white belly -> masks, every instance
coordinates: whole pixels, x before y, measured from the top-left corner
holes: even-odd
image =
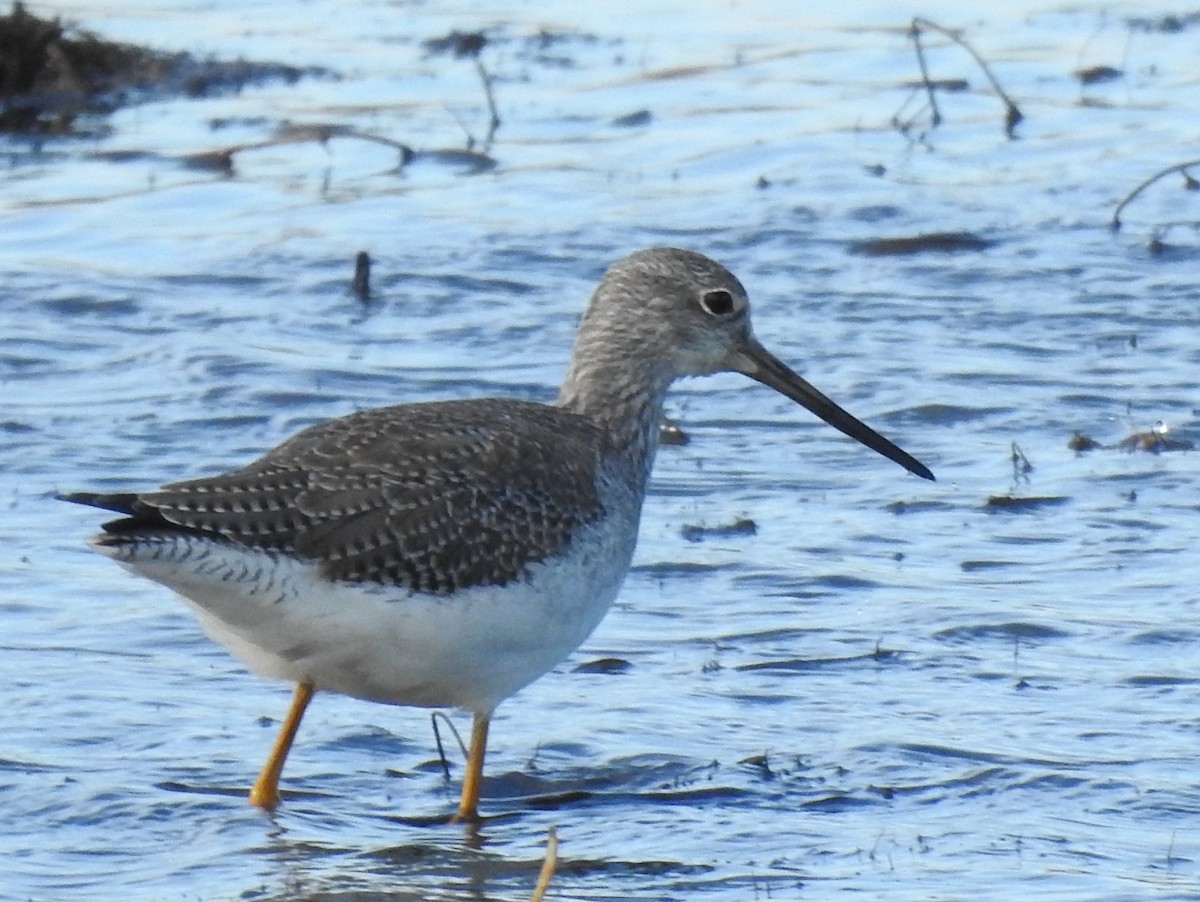
[[[421,706],[455,706],[484,713],[559,663],[593,631],[616,597],[631,559],[636,529],[608,520],[576,537],[565,555],[528,566],[526,578],[500,586],[472,587],[444,597],[412,592],[399,587],[327,582],[306,562],[188,535],[148,535],[132,545],[98,547],[131,571],[172,588],[195,610],[207,632],[255,672],[379,702]]]

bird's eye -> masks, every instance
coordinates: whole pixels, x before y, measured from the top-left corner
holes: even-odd
[[[721,289],[706,291],[700,298],[700,305],[705,312],[714,316],[723,316],[734,312],[735,306],[733,297],[728,290]]]

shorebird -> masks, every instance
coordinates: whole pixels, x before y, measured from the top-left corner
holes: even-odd
[[[140,492],[67,494],[63,499],[120,513],[90,544],[128,569],[175,590],[194,610],[207,632],[256,673],[296,684],[290,708],[249,799],[268,809],[279,803],[279,779],[305,709],[317,689],[395,705],[461,708],[474,716],[456,820],[476,821],[489,724],[495,706],[554,667],[585,640],[609,609],[629,568],[669,387],[677,378],[729,371],[742,373],[797,402],[831,425],[922,478],[934,479],[923,464],[836,405],[764,348],[753,335],[746,290],[727,269],[697,252],[654,247],[619,260],[605,272],[581,320],[567,374],[552,405],[508,398],[424,402],[364,410],[308,427],[242,469]]]

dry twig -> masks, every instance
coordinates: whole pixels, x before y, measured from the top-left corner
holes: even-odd
[[[974,48],[957,32],[943,27],[927,19],[917,17],[912,20],[908,33],[913,42],[921,75],[921,83],[926,92],[930,114],[931,128],[935,128],[942,123],[942,116],[938,106],[935,91],[939,84],[930,78],[922,38],[922,31],[935,31],[959,46],[968,53],[980,68],[1005,107],[1005,131],[1009,138],[1013,138],[1015,128],[1024,118],[1018,107],[1003,89],[988,65]],[[898,112],[893,118],[893,125],[906,134],[913,122],[901,122]]]
[[[555,828],[550,826],[547,837],[546,851],[531,900],[531,902],[542,902],[546,890],[553,876],[557,862],[557,856],[558,842]]]
[[[1109,227],[1114,231],[1119,231],[1122,225],[1120,217],[1125,207],[1146,189],[1157,181],[1175,172],[1180,172],[1184,178],[1184,189],[1191,191],[1200,190],[1200,183],[1187,172],[1189,168],[1200,166],[1200,160],[1194,160],[1176,164],[1161,170],[1145,180],[1129,192],[1119,203],[1115,209]]]

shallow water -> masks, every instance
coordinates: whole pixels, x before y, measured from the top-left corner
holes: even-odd
[[[78,1],[52,9],[116,39],[330,69],[340,77],[250,88],[235,96],[142,104],[113,115],[107,137],[32,145],[9,140],[0,209],[0,501],[0,686],[1,898],[25,899],[528,899],[551,825],[562,840],[552,899],[822,898],[849,893],[893,899],[1185,899],[1199,895],[1200,648],[1196,453],[1070,452],[1076,429],[1109,445],[1162,419],[1180,438],[1198,437],[1197,197],[1166,181],[1130,206],[1116,235],[1106,225],[1121,195],[1159,168],[1187,159],[1200,119],[1195,61],[1200,28],[1130,33],[1123,17],[1191,13],[1187,6],[993,4],[965,21],[950,3],[923,12],[964,30],[1028,117],[1007,140],[1000,107],[961,50],[931,42],[933,76],[970,78],[970,92],[940,95],[945,123],[917,142],[888,127],[917,74],[902,9],[859,1],[801,17],[789,3],[634,7],[624,14],[554,6],[228,3],[176,6]],[[635,567],[614,610],[579,653],[497,712],[479,833],[430,822],[454,807],[458,780],[443,778],[427,713],[318,696],[285,772],[286,805],[269,818],[243,801],[287,704],[288,689],[246,675],[162,588],[134,580],[84,547],[100,517],[50,500],[58,489],[140,487],[241,464],[305,424],[365,406],[467,394],[552,398],[581,308],[603,266],[631,249],[660,242],[694,247],[728,263],[752,292],[759,338],[825,391],[932,467],[936,485],[906,475],[760,387],[732,375],[680,384],[669,406],[692,442],[660,451]],[[398,171],[393,150],[353,139],[281,145],[237,155],[233,179],[179,165],[179,157],[266,138],[280,121],[341,124],[425,149],[458,148],[487,127],[480,84],[468,61],[424,55],[422,39],[482,26],[503,122],[482,175],[431,157]],[[981,252],[875,257],[849,253],[852,241],[967,230],[993,243]],[[373,255],[375,297],[365,306],[346,292],[356,250]],[[1125,68],[1124,80],[1081,88],[1072,71],[1101,63]],[[1016,510],[988,507],[991,495],[1051,498]],[[601,657],[629,661],[618,674],[573,669]],[[1167,250],[1153,255],[1146,243],[1168,221]],[[1013,467],[1014,441],[1034,468]],[[756,531],[720,531],[746,517]]]

